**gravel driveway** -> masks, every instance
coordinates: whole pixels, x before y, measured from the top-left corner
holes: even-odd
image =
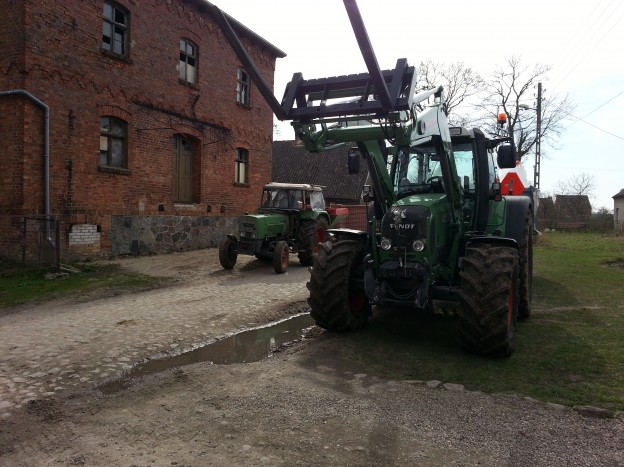
[[[461,386],[431,381],[388,381],[354,370],[350,362],[341,359],[340,348],[345,338],[310,328],[308,337],[259,362],[224,365],[197,363],[143,377],[127,390],[104,396],[96,387],[146,358],[168,355],[305,309],[307,270],[293,261],[286,275],[274,275],[271,265],[243,259],[233,271],[220,270],[214,249],[197,252],[122,260],[124,267],[135,271],[178,278],[175,285],[150,291],[80,303],[51,303],[29,307],[0,318],[0,465],[120,465],[124,466],[285,465],[588,465],[624,466],[624,418],[604,419],[584,416],[572,410],[519,397],[465,391]]]

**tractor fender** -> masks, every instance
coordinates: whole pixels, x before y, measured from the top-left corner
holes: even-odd
[[[466,241],[464,248],[468,248],[470,246],[475,243],[487,243],[492,245],[496,244],[496,245],[512,247],[518,250],[518,242],[514,239],[506,237],[502,237],[490,235],[484,235],[482,236],[471,236],[469,240]]]
[[[332,222],[330,217],[329,215],[325,213],[322,213],[317,216],[317,220],[318,218],[322,218],[325,219],[328,225],[331,225]]]
[[[332,225],[332,221],[330,215],[325,211],[304,211],[298,220],[299,222],[304,221],[316,221],[319,219],[324,219],[327,223],[328,227]]]
[[[226,237],[228,237],[237,242],[238,241],[237,237],[233,234],[226,234]]]
[[[532,211],[531,199],[526,196],[509,196],[504,198],[507,204],[505,215],[505,237],[510,238],[519,243],[522,242],[522,239],[526,217],[528,212]]]
[[[369,238],[368,232],[359,230],[349,229],[328,229],[327,232],[329,235],[337,240],[346,240],[344,239],[353,240],[359,242],[364,247],[367,245]]]

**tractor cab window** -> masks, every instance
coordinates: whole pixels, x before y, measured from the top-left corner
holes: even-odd
[[[302,209],[301,191],[297,190],[274,189],[272,190],[264,190],[261,206],[265,208],[294,209]]]
[[[272,206],[273,204],[274,199],[277,192],[276,190],[264,190],[262,195],[261,206],[262,207],[267,208]]]
[[[474,161],[472,143],[460,143],[453,145],[453,153],[457,172],[463,191],[468,194],[472,193],[472,194],[476,193],[474,169]]]
[[[322,191],[316,191],[314,192],[305,193],[307,198],[309,194],[309,202],[306,202],[306,205],[310,205],[313,210],[325,210],[325,203]]]
[[[393,179],[394,191],[399,197],[407,196],[411,194],[426,193],[431,191],[438,192],[444,192],[441,183],[441,170],[439,158],[434,147],[429,145],[402,149],[397,153],[396,162]]]

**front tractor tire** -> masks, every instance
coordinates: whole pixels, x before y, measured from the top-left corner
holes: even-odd
[[[508,357],[514,352],[516,345],[517,324],[519,297],[519,279],[518,252],[516,248],[485,243],[479,243],[468,246],[463,261],[463,269],[460,273],[461,283],[460,297],[461,303],[458,311],[460,338],[464,348],[473,353],[498,357]]]
[[[221,244],[219,248],[219,259],[221,266],[225,269],[232,269],[235,265],[237,260],[238,250],[238,244],[237,239],[233,237],[227,236]]]
[[[289,262],[289,244],[285,241],[278,241],[275,245],[273,256],[273,266],[276,273],[280,274],[284,273],[287,269]]]
[[[301,265],[306,266],[311,266],[313,263],[313,256],[318,250],[318,244],[327,241],[327,231],[329,227],[327,220],[323,217],[320,217],[315,220],[302,220],[298,233],[298,242],[299,250],[298,257]]]
[[[308,303],[311,309],[311,317],[315,320],[316,324],[330,331],[341,332],[357,330],[366,325],[371,312],[371,308],[364,287],[364,272],[363,265],[364,251],[360,243],[352,240],[339,240],[334,242],[329,240],[320,244],[318,251],[314,256],[310,279],[306,286],[310,292]]]

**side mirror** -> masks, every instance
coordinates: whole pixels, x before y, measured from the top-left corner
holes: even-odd
[[[360,160],[361,156],[360,151],[356,148],[350,148],[348,155],[348,170],[349,174],[358,174],[360,170]]]
[[[498,147],[497,152],[497,161],[499,168],[504,169],[511,169],[516,167],[516,151],[514,146],[509,144],[505,144]]]

